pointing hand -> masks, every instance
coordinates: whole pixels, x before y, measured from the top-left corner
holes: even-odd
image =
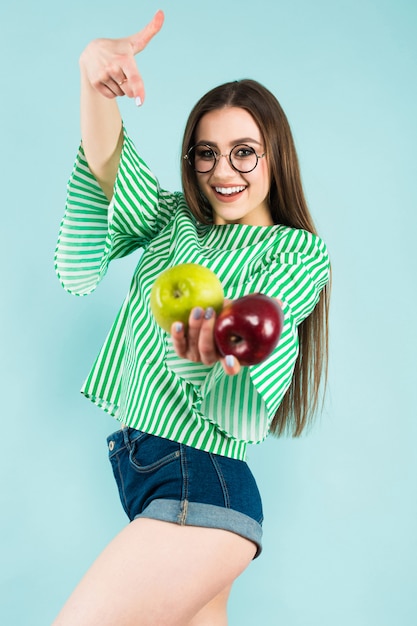
[[[145,97],[144,83],[136,65],[135,55],[144,50],[153,37],[160,31],[164,21],[164,15],[162,11],[158,11],[150,22],[140,31],[128,37],[117,39],[97,39],[91,42],[82,53],[80,59],[80,66],[85,73],[92,87],[104,96],[111,99],[123,95],[136,99],[137,104],[141,104]]]

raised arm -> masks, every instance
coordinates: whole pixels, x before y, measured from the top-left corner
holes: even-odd
[[[150,23],[137,33],[129,37],[118,39],[98,39],[91,42],[80,55],[81,89],[81,133],[84,152],[90,168],[109,200],[111,199],[119,162],[123,138],[121,117],[116,101],[116,97],[125,95],[136,100],[137,104],[143,103],[145,96],[144,86],[134,58],[161,29],[164,19],[163,11],[158,11]]]

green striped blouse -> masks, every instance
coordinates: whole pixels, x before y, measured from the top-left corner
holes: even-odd
[[[297,325],[311,313],[329,276],[329,261],[324,241],[311,233],[278,225],[265,227],[236,224],[216,226],[197,223],[187,206],[182,192],[171,193],[161,189],[157,180],[139,156],[132,142],[125,132],[123,148],[112,200],[110,204],[90,171],[81,147],[69,182],[65,215],[62,222],[56,251],[55,264],[58,277],[67,291],[77,295],[86,295],[93,291],[105,274],[110,261],[140,248],[144,250],[132,279],[128,294],[82,388],[82,393],[93,402],[128,426],[212,452],[238,459],[245,459],[247,443],[258,443],[266,437],[273,417],[290,383],[298,351]],[[169,335],[156,325],[149,307],[149,294],[155,278],[168,267],[187,262],[198,263],[213,270],[221,280],[227,298],[234,299],[249,293],[260,292],[282,299],[285,321],[280,343],[271,356],[259,365],[242,368],[239,374],[231,377],[224,374],[220,362],[211,367],[179,358],[174,351]]]

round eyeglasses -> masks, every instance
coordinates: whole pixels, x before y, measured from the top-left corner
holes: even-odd
[[[259,159],[264,157],[266,153],[258,155],[253,147],[246,144],[239,144],[233,147],[229,154],[221,154],[213,147],[207,144],[197,144],[189,149],[184,158],[197,173],[208,173],[213,170],[221,157],[227,157],[232,168],[240,173],[248,173],[252,171],[256,168]]]

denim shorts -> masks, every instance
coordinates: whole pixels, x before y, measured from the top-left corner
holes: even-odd
[[[257,544],[256,558],[261,551],[263,513],[261,499],[254,477],[245,462],[214,454],[130,428],[124,428],[107,437],[109,456],[123,507],[130,520],[142,517],[155,519],[185,525],[224,529],[238,534]]]

